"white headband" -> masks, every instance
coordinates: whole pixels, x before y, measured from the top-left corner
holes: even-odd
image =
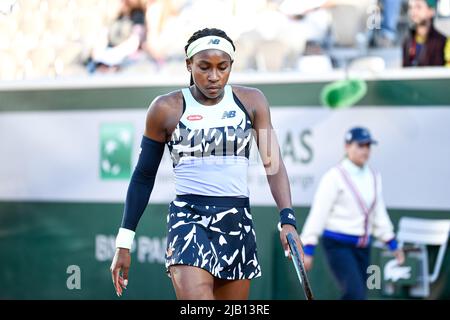
[[[204,50],[213,49],[220,50],[226,53],[230,56],[232,61],[234,60],[234,50],[232,45],[229,41],[224,38],[216,36],[206,36],[196,40],[190,44],[187,50],[187,58],[190,58],[197,53]]]

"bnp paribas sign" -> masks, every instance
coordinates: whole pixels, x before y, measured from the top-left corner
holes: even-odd
[[[100,179],[129,179],[131,175],[131,168],[133,141],[133,135],[134,129],[132,123],[103,123],[100,127]]]

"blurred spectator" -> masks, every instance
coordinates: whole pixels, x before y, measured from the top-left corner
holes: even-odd
[[[181,6],[178,6],[173,0],[150,0],[149,3],[146,14],[147,22],[147,33],[146,50],[155,61],[159,64],[163,63],[170,55],[171,48],[168,48],[167,42],[173,39],[167,32],[171,25],[176,22]],[[177,52],[183,52],[182,48],[178,48]]]
[[[0,79],[27,79],[49,77],[81,76],[89,72],[151,73],[156,71],[172,75],[185,72],[184,52],[183,43],[172,39],[187,39],[191,33],[205,25],[217,27],[227,31],[237,47],[237,58],[233,68],[238,71],[277,71],[295,70],[305,73],[329,72],[333,67],[345,67],[353,60],[367,55],[368,29],[371,13],[368,9],[381,2],[383,18],[374,43],[379,47],[390,46],[396,37],[395,33],[404,35],[408,27],[406,17],[406,0],[180,0],[21,0],[10,10],[9,1],[4,0],[5,13],[0,20]],[[441,18],[436,14],[434,28],[444,34],[450,35],[449,0],[441,0],[438,8]],[[400,56],[390,54],[391,50],[380,50],[388,67],[401,65]],[[427,29],[420,26],[417,33],[420,39],[412,51],[421,49],[421,30]],[[398,16],[399,1],[402,14]],[[415,62],[420,65],[421,57]],[[450,54],[450,44],[447,50]]]
[[[397,26],[401,10],[402,0],[380,0],[382,8],[381,27],[379,31],[374,34],[374,45],[377,47],[390,47],[394,46],[397,39]]]
[[[174,74],[176,73],[185,72],[185,59],[183,42],[177,41],[173,39],[188,39],[193,32],[204,27],[205,25],[212,26],[225,30],[234,40],[237,36],[230,31],[233,25],[232,8],[233,1],[227,0],[150,0],[148,6],[146,15],[147,25],[147,32],[146,49],[150,56],[157,63],[158,70]],[[239,24],[236,28],[240,28]]]
[[[306,0],[302,1],[290,0],[284,0],[280,6],[280,11],[293,19],[304,37],[306,42],[322,43],[327,36],[331,22],[331,18],[330,14],[323,6],[330,1],[324,0]]]
[[[324,6],[330,10],[332,18],[331,25],[331,30],[334,46],[351,47],[360,47],[362,42],[366,47],[368,40],[368,16],[370,7],[374,5],[374,0],[328,0]]]
[[[145,24],[146,0],[122,0],[120,10],[116,19],[109,28],[107,34],[98,44],[93,50],[92,55],[88,64],[88,70],[90,73],[97,72],[115,72],[124,65],[143,58],[145,55],[142,50],[146,32]]]
[[[330,36],[326,44],[327,54],[330,56],[333,66],[339,68],[346,68],[351,61],[367,54],[369,30],[368,27],[368,15],[370,7],[373,6],[374,0],[328,0],[322,7],[328,9],[331,15]]]
[[[408,14],[413,26],[403,45],[403,66],[407,67],[412,66],[450,66],[450,43],[448,39],[434,28],[433,21],[435,14],[436,4],[437,0],[409,0]]]
[[[321,44],[327,36],[330,22],[330,14],[325,10],[319,8],[326,1],[297,1],[285,0],[283,1],[267,1],[264,6],[252,20],[247,19],[247,22],[253,21],[252,27],[243,32],[236,41],[237,51],[241,55],[240,59],[245,65],[238,64],[233,66],[236,69],[255,69],[259,71],[278,71],[297,68],[299,58],[303,55],[308,42]]]

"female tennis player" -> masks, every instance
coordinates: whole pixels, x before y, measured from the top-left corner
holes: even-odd
[[[249,201],[247,178],[251,140],[255,138],[266,173],[269,185],[280,214],[280,237],[284,250],[288,253],[287,232],[293,233],[300,248],[287,173],[279,151],[279,146],[272,127],[268,102],[262,92],[254,88],[228,85],[228,81],[236,51],[233,43],[223,30],[205,28],[194,33],[185,47],[187,69],[191,76],[190,86],[155,98],[148,110],[139,158],[128,188],[122,222],[116,240],[117,249],[111,267],[112,276],[117,295],[121,296],[123,288],[127,286],[130,263],[130,250],[139,220],[148,203],[162,155],[166,144],[172,158],[175,177],[176,197],[169,205],[166,262],[166,270],[173,283],[177,299],[248,299],[250,280],[261,276],[261,267],[258,259],[256,241]]]

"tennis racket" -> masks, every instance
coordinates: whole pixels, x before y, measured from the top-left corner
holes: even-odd
[[[302,259],[293,235],[289,232],[286,237],[289,245],[292,260],[299,280],[305,294],[306,300],[314,300],[313,294],[311,288],[307,275]]]

